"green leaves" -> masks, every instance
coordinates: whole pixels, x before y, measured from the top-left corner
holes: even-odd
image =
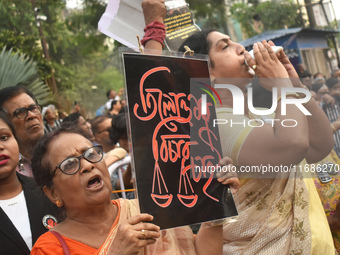
[[[24,86],[28,89],[35,95],[38,100],[40,104],[45,104],[49,101],[50,97],[50,91],[46,84],[39,79],[36,63],[31,60],[24,54],[14,53],[12,49],[7,51],[5,46],[0,53],[0,89],[11,86],[15,86],[19,85]]]
[[[251,37],[267,30],[283,29],[285,27],[301,27],[304,21],[302,20],[298,11],[298,5],[294,3],[290,0],[283,0],[279,2],[275,1],[269,1],[261,3],[254,2],[254,4],[244,4],[240,3],[236,4],[233,4],[230,10],[232,17],[235,19],[241,24],[244,31],[248,37]]]

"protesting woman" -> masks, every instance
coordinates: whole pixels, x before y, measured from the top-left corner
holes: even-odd
[[[79,133],[65,129],[60,129],[55,132],[44,137],[38,144],[32,159],[32,164],[36,181],[44,190],[49,199],[59,207],[64,209],[66,218],[49,232],[41,236],[33,248],[31,254],[63,254],[67,249],[72,254],[84,255],[89,254],[146,254],[212,254],[222,254],[222,227],[207,223],[203,223],[201,229],[195,238],[189,226],[160,231],[159,227],[151,223],[153,217],[148,214],[139,214],[137,201],[120,199],[111,201],[110,196],[112,191],[109,173],[106,164],[102,159],[103,153],[101,146],[95,146],[87,139]],[[228,180],[218,179],[225,184],[238,184],[238,180],[234,178]]]
[[[240,169],[255,167],[259,169],[264,166],[289,170],[275,172],[271,176],[263,171],[251,178],[241,178],[241,187],[236,195],[239,205],[239,216],[224,224],[224,254],[334,254],[334,247],[329,227],[319,198],[311,178],[304,178],[305,162],[312,163],[323,159],[331,150],[334,142],[331,129],[326,117],[314,99],[306,100],[309,92],[283,94],[283,90],[290,91],[294,88],[304,89],[293,66],[282,50],[277,56],[272,49],[273,43],[264,41],[254,44],[254,60],[243,46],[232,41],[229,36],[213,30],[203,30],[189,37],[183,44],[179,51],[190,50],[198,54],[207,54],[210,59],[210,73],[214,85],[227,84],[234,86],[246,96],[246,88],[256,74],[264,88],[277,93],[276,101],[277,105],[274,118],[255,116],[250,112],[246,103],[244,105],[244,115],[233,115],[235,101],[243,98],[234,99],[231,90],[226,88],[216,89],[222,101],[217,112],[217,118],[228,121],[229,125],[219,125],[223,156],[229,156]],[[151,48],[158,53],[162,50],[165,28],[163,19],[166,8],[162,0],[144,0],[142,4],[146,23],[145,36],[142,42],[146,48]],[[281,101],[284,96],[288,99],[302,99],[303,105],[311,115],[307,116],[295,104],[287,104],[285,114],[281,108]],[[288,119],[298,124],[287,127],[281,123]],[[230,121],[238,124],[230,125]]]

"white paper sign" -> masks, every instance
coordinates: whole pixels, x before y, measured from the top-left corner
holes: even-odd
[[[114,39],[118,41],[124,45],[131,48],[138,48],[137,34],[142,40],[144,33],[145,22],[141,5],[142,0],[109,0],[105,13],[102,16],[98,24],[99,31]]]

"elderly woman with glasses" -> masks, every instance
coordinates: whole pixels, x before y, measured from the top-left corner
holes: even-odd
[[[143,213],[139,214],[136,200],[109,200],[112,191],[109,173],[103,159],[103,149],[99,146],[95,146],[87,139],[79,133],[62,128],[52,133],[44,136],[37,146],[32,159],[32,164],[35,178],[50,200],[59,207],[63,208],[65,212],[65,219],[50,231],[40,237],[34,246],[31,254],[67,254],[65,250],[69,250],[71,254],[166,254],[222,254],[222,227],[208,223],[203,223],[201,229],[195,238],[189,226],[160,231],[159,227],[151,223],[153,216]],[[223,184],[229,181],[223,180]]]

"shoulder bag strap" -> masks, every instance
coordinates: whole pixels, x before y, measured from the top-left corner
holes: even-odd
[[[62,247],[63,251],[65,255],[70,255],[70,252],[68,247],[64,239],[58,232],[54,231],[48,231],[50,232],[54,235],[56,236],[56,237],[59,241]]]

